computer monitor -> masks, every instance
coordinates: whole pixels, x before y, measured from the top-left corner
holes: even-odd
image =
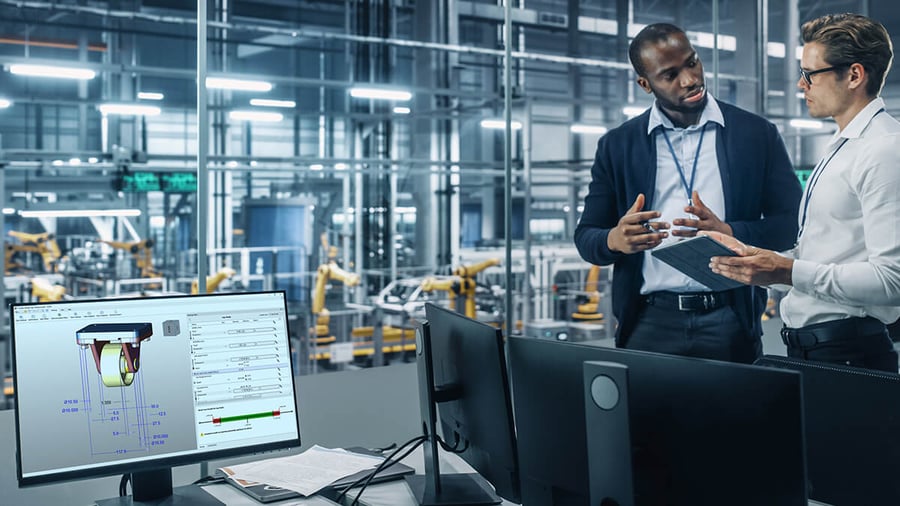
[[[425,444],[426,476],[406,477],[420,504],[495,504],[501,502],[497,495],[518,503],[520,493],[515,436],[503,338],[499,329],[428,302],[425,307],[426,320],[417,327],[417,357],[423,432],[428,438]],[[436,429],[438,424],[444,441],[481,475],[440,475]],[[496,495],[485,485],[483,478],[493,485]]]
[[[834,505],[877,504],[900,504],[900,482],[897,478],[897,468],[900,458],[900,376],[889,373],[838,365],[767,355],[756,362],[761,365],[798,371],[802,374],[806,427],[806,446],[811,499]]]
[[[629,378],[628,398],[634,504],[639,506],[727,504],[733,506],[803,506],[807,505],[800,377],[796,374],[770,374],[776,370],[760,367],[563,342],[514,337],[508,338],[508,356],[513,394],[523,498],[525,506],[551,504],[559,506],[588,505],[590,493],[587,432],[613,430],[606,426],[587,426],[585,419],[584,361],[616,362],[627,367]]]
[[[167,504],[203,504],[204,496],[211,504],[220,504],[207,494],[172,492],[171,467],[227,457],[300,446],[299,426],[288,333],[285,293],[275,292],[152,297],[14,304],[11,308],[13,373],[16,399],[18,485],[22,486],[130,472],[134,502],[167,497]]]

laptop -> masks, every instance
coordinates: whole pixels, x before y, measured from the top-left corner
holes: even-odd
[[[249,483],[245,481],[234,479],[230,476],[225,476],[225,481],[261,503],[268,503],[288,499],[304,497],[299,493],[295,491],[261,483]],[[384,469],[372,479],[370,483],[378,483],[400,479],[404,476],[415,473],[413,468],[401,463],[394,463]],[[316,494],[328,497],[338,494],[347,486],[368,475],[374,469],[366,469],[359,472],[337,480]],[[346,450],[356,453],[382,457],[382,454],[359,447],[351,447]]]

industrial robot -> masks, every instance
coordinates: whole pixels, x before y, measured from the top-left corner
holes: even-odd
[[[476,292],[477,285],[475,277],[478,273],[492,266],[500,265],[500,259],[492,258],[475,264],[460,266],[454,269],[452,277],[441,279],[430,277],[423,279],[421,286],[423,291],[428,292],[438,290],[447,291],[451,308],[455,309],[456,296],[461,296],[465,298],[464,315],[475,320],[477,315]]]
[[[7,272],[19,270],[25,267],[21,264],[12,258],[17,252],[25,252],[36,253],[41,256],[45,272],[50,273],[57,272],[57,263],[61,256],[61,252],[53,234],[47,232],[35,234],[20,232],[11,230],[7,234],[19,240],[20,244],[6,244],[5,249],[5,268]]]
[[[163,277],[163,274],[156,270],[153,265],[152,254],[152,249],[154,245],[153,239],[149,239],[133,242],[127,242],[100,240],[98,241],[111,246],[114,248],[129,252],[135,260],[135,265],[140,271],[141,277],[148,278]]]
[[[592,265],[588,273],[584,291],[587,296],[587,301],[578,305],[576,312],[572,313],[571,317],[576,320],[590,322],[597,322],[603,320],[603,314],[598,311],[600,298],[600,294],[598,290],[598,283],[601,270],[600,266]]]
[[[340,281],[349,287],[358,285],[360,281],[360,275],[346,271],[339,266],[336,261],[338,251],[336,247],[328,245],[327,236],[323,232],[321,239],[323,247],[327,253],[328,261],[318,266],[312,297],[312,311],[315,323],[315,344],[323,344],[335,341],[334,337],[330,335],[330,316],[328,310],[325,306],[325,297],[328,281]]]
[[[229,267],[223,267],[214,274],[206,277],[206,289],[205,293],[213,293],[223,281],[230,278],[236,274],[235,270]],[[199,294],[199,283],[197,279],[193,279],[191,287],[191,294]]]

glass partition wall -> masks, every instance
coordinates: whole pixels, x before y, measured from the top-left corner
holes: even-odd
[[[862,1],[518,0],[211,0],[203,4],[168,0],[127,0],[84,3],[0,1],[0,148],[6,301],[275,289],[287,290],[298,374],[348,369],[411,361],[414,344],[410,324],[432,300],[519,334],[587,339],[608,339],[616,328],[609,306],[609,270],[585,264],[571,245],[599,136],[649,107],[653,100],[636,85],[626,51],[632,36],[646,24],[670,21],[686,29],[705,66],[708,86],[716,97],[770,117],[781,129],[798,169],[813,165],[834,125],[791,122],[804,117],[802,100],[796,96],[797,55],[799,23],[826,12],[863,11],[891,26],[900,24],[895,8]],[[897,86],[891,77],[884,95],[891,107]],[[8,370],[6,344],[1,363]]]

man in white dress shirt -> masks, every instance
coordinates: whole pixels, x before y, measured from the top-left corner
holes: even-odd
[[[831,140],[825,155],[809,178],[799,212],[800,230],[792,258],[741,243],[725,235],[709,234],[732,247],[740,257],[714,257],[710,266],[713,271],[747,284],[759,285],[782,284],[793,286],[780,305],[785,327],[781,334],[791,357],[897,372],[898,358],[884,325],[900,318],[900,124],[885,111],[885,103],[879,96],[893,57],[890,38],[882,24],[861,15],[844,14],[819,17],[804,24],[801,29],[804,43],[798,87],[804,92],[810,115],[817,118],[833,117],[839,129]]]

